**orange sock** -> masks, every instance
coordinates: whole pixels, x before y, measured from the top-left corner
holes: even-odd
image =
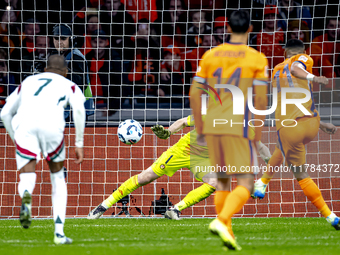
[[[223,206],[227,196],[230,194],[230,191],[216,191],[216,193],[214,199],[215,207],[217,215],[218,213],[219,215],[222,210]]]
[[[276,147],[275,146],[275,150],[268,163],[267,168],[267,172],[266,172],[262,175],[261,180],[264,184],[268,184],[273,177],[275,172],[274,171],[270,171],[270,169],[274,169],[274,167],[279,167],[283,162],[283,157],[281,151]]]
[[[220,221],[221,221],[228,225],[231,224],[231,217],[236,213],[241,210],[245,203],[246,203],[250,196],[250,192],[244,186],[238,185],[227,197],[224,203],[224,204],[223,208],[218,217]]]
[[[319,189],[312,179],[310,178],[306,178],[300,181],[299,182],[299,183],[304,193],[314,206],[316,206],[323,216],[326,218],[331,214],[331,212],[329,208],[326,204]]]
[[[216,212],[219,215],[223,208],[224,204],[225,201],[227,197],[230,193],[230,191],[216,191],[216,193],[214,199],[215,206]],[[229,227],[229,231],[232,236],[234,236],[233,232],[232,231],[232,227],[231,229],[232,224],[231,219],[227,222],[227,226]]]

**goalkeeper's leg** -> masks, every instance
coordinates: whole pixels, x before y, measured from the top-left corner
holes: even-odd
[[[192,172],[197,180],[204,183],[199,187],[189,192],[184,198],[184,199],[179,202],[172,207],[167,210],[164,216],[169,219],[180,220],[179,215],[181,211],[191,206],[196,204],[210,196],[215,190],[217,185],[217,176],[209,171],[211,164],[209,158],[194,154],[190,154],[190,160],[188,157],[183,163],[183,165],[189,166],[190,171]]]
[[[148,169],[137,175],[135,175],[131,177],[127,180],[105,200],[99,205],[96,208],[91,211],[87,217],[87,219],[97,219],[102,215],[114,204],[118,202],[121,199],[134,191],[138,188],[145,185],[150,183],[156,179],[160,177],[160,176],[155,173],[150,166]]]
[[[273,177],[275,172],[272,170],[278,168],[276,167],[280,167],[283,162],[283,157],[281,152],[279,148],[276,146],[273,154],[269,160],[268,163],[267,167],[267,171],[263,174],[261,178],[256,181],[254,187],[254,192],[252,196],[254,198],[258,198],[263,199],[265,195],[266,189],[270,181]]]
[[[191,206],[196,204],[210,196],[216,189],[216,187],[217,179],[213,179],[208,182],[203,183],[201,186],[193,190],[186,195],[181,201],[174,205],[174,208],[178,210],[179,211],[181,211]]]
[[[189,192],[181,201],[174,205],[175,206],[166,211],[165,216],[165,218],[177,220],[180,220],[179,215],[180,212],[185,209],[191,206],[196,204],[210,196],[215,190],[216,189],[217,179],[215,178],[208,178],[206,181],[203,177],[204,182],[201,186]]]

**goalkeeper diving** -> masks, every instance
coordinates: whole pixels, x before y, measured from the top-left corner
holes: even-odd
[[[217,183],[217,179],[210,170],[211,168],[207,146],[199,146],[196,141],[197,134],[195,129],[185,135],[174,145],[162,154],[150,167],[138,174],[131,177],[127,180],[105,200],[88,214],[87,219],[97,219],[105,213],[110,207],[135,190],[140,187],[150,183],[164,175],[171,177],[178,169],[187,168],[194,174],[196,180],[203,182],[201,186],[188,193],[185,198],[166,211],[165,218],[179,220],[179,215],[181,211],[207,198],[215,191]],[[151,128],[155,135],[161,139],[168,139],[171,135],[176,133],[188,126],[194,126],[193,116],[190,116],[180,119],[175,122],[167,129],[160,125],[156,125]],[[261,158],[267,162],[271,156],[269,149],[263,143],[256,143],[257,150],[260,154]],[[252,135],[255,135],[254,131],[252,129]]]

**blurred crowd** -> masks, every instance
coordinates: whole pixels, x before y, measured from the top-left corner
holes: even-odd
[[[147,106],[151,104],[167,103],[171,106],[183,107],[188,104],[188,96],[190,84],[198,66],[199,60],[206,51],[222,43],[227,43],[229,39],[228,26],[228,17],[233,10],[240,8],[249,10],[252,18],[253,30],[249,37],[249,45],[268,56],[270,70],[284,59],[284,46],[287,40],[293,38],[301,39],[305,43],[306,51],[314,60],[314,74],[333,78],[340,77],[340,33],[339,4],[338,0],[250,0],[228,1],[198,0],[74,0],[54,0],[40,1],[36,0],[0,0],[0,105],[4,104],[4,100],[27,76],[44,70],[47,56],[51,54],[64,54],[69,66],[69,78],[81,87],[83,91],[91,90],[97,107],[106,108],[112,114],[122,107],[135,107],[134,104]]]

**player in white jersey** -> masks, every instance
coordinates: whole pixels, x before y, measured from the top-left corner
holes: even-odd
[[[83,160],[83,141],[85,121],[84,97],[79,87],[69,80],[65,78],[67,74],[67,66],[63,56],[55,55],[49,57],[44,73],[27,77],[15,91],[7,98],[6,103],[1,112],[1,118],[7,131],[16,146],[16,161],[18,170],[20,170],[20,181],[18,187],[19,194],[22,199],[22,204],[20,212],[20,220],[21,224],[24,228],[28,228],[31,223],[31,197],[36,181],[35,167],[40,159],[40,153],[42,152],[48,163],[51,173],[53,215],[55,223],[55,229],[54,242],[57,244],[65,244],[72,243],[72,240],[64,235],[64,226],[66,210],[67,196],[67,189],[64,175],[63,166],[65,158],[64,137],[64,130],[65,126],[64,115],[64,108],[68,104],[72,105],[76,132],[76,163],[81,163]]]

